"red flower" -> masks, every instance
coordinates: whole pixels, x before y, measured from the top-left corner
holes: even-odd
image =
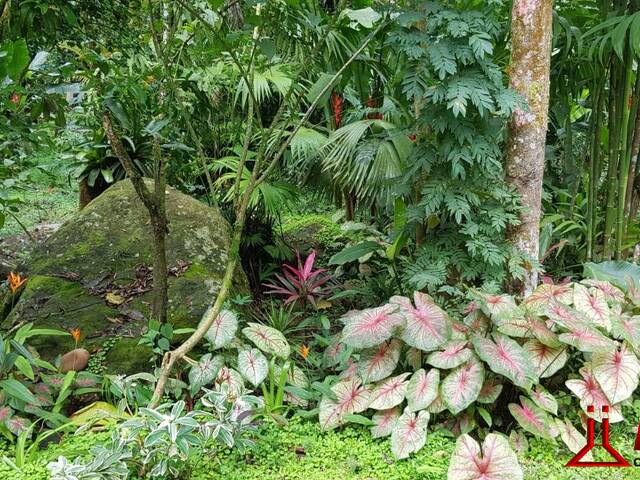
[[[339,128],[341,123],[341,119],[342,107],[343,101],[339,94],[334,91],[331,96],[331,104],[333,112],[335,124],[335,128]]]

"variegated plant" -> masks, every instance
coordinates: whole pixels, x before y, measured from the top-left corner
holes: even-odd
[[[413,301],[405,297],[393,297],[384,306],[348,313],[341,319],[344,324],[342,333],[331,346],[331,352],[353,348],[352,363],[341,372],[339,380],[319,404],[320,424],[325,429],[335,428],[357,417],[362,423],[362,414],[373,411],[371,431],[374,437],[390,436],[393,451],[397,458],[404,458],[424,445],[428,420],[441,412],[450,413],[441,417],[453,432],[463,436],[456,454],[459,458],[481,457],[480,448],[467,434],[476,429],[483,436],[492,425],[497,404],[521,426],[512,436],[526,443],[521,430],[548,439],[559,437],[573,452],[580,444],[581,433],[566,419],[553,394],[549,392],[550,378],[554,377],[553,385],[563,384],[576,396],[583,411],[593,404],[597,421],[601,419],[601,405],[610,405],[610,422],[622,421],[621,405],[628,401],[638,385],[640,365],[637,355],[640,344],[640,317],[625,300],[625,293],[606,282],[586,280],[571,284],[543,284],[521,303],[507,295],[490,295],[473,291],[474,299],[461,319],[453,319],[426,294],[415,292]],[[499,451],[505,462],[511,460],[503,437],[487,436],[485,440],[485,459],[490,451]],[[508,390],[517,394],[507,399],[500,398],[505,384],[512,384]],[[516,471],[503,478],[522,478]],[[489,465],[496,473],[499,466]]]

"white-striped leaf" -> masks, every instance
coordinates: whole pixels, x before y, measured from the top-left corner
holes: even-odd
[[[604,293],[600,290],[595,288],[591,291],[577,282],[574,286],[574,306],[578,311],[583,313],[598,326],[603,328],[607,331],[611,331],[610,311]]]
[[[424,409],[436,399],[438,392],[440,377],[440,371],[436,369],[432,369],[427,373],[424,369],[420,369],[413,374],[407,386],[406,395],[408,402],[408,409],[411,411],[416,411]]]
[[[324,396],[319,403],[319,421],[320,425],[323,430],[329,430],[337,427],[345,422],[345,416],[361,412],[369,407],[371,390],[362,385],[359,379],[354,378],[335,384],[331,389],[337,400]]]
[[[282,358],[287,358],[290,354],[290,346],[283,334],[274,328],[257,323],[248,323],[248,326],[242,330],[243,334],[261,350],[264,352],[272,354]]]
[[[229,344],[235,337],[238,326],[237,316],[235,312],[225,309],[223,309],[215,319],[212,325],[206,333],[205,337],[209,342],[213,349],[219,349]]]
[[[528,340],[523,346],[524,350],[528,352],[533,363],[533,368],[537,376],[544,378],[552,376],[565,365],[568,359],[567,346],[553,347],[544,344],[537,340]]]
[[[345,324],[342,334],[342,341],[346,344],[358,348],[368,348],[376,346],[390,338],[396,330],[400,329],[404,323],[404,318],[398,311],[398,305],[388,304],[381,307],[363,310],[359,312],[354,313],[344,320]]]
[[[544,311],[546,307],[553,303],[570,304],[573,297],[573,293],[569,285],[540,284],[533,293],[526,298],[524,302],[528,307],[535,311],[540,312]]]
[[[366,382],[375,382],[383,379],[392,374],[398,363],[400,357],[400,353],[402,345],[399,340],[395,339],[383,343],[377,347],[363,351],[360,360],[358,367],[361,378]]]
[[[599,353],[594,353],[591,361],[593,374],[612,405],[628,399],[637,387],[640,374],[640,363],[634,353],[624,344],[620,350],[613,350],[609,352]]]
[[[576,396],[579,399],[581,407],[585,413],[590,405],[594,407],[594,412],[590,415],[597,421],[602,421],[602,406],[610,406],[609,417],[610,423],[616,423],[624,420],[619,405],[612,405],[592,373],[590,364],[586,363],[579,371],[583,379],[571,379],[566,381],[565,384]]]
[[[371,428],[371,433],[373,438],[378,438],[390,436],[400,415],[400,409],[397,407],[391,409],[378,411],[373,415],[372,420],[375,424]]]
[[[458,438],[454,452],[450,460],[448,469],[447,480],[523,480],[523,473],[516,456],[505,437],[498,434],[490,433],[485,438],[481,449],[479,444],[466,433]]]
[[[240,372],[252,385],[257,386],[266,378],[268,371],[268,361],[262,352],[255,348],[242,350],[238,354],[238,369]]]
[[[391,435],[391,448],[396,459],[400,459],[407,458],[410,454],[418,451],[423,447],[426,442],[426,431],[429,419],[429,412],[423,411],[416,413],[405,411],[396,422]]]
[[[428,363],[438,368],[447,369],[455,368],[466,362],[472,357],[473,353],[470,349],[466,348],[468,342],[465,340],[451,340],[444,345],[444,350],[431,353],[427,358]]]
[[[484,369],[481,362],[471,358],[471,360],[452,371],[441,383],[440,388],[440,396],[451,413],[456,414],[460,412],[466,408],[477,399],[483,384],[484,378]]]
[[[640,347],[640,315],[633,316],[625,315],[621,315],[612,317],[612,331],[616,338],[626,340],[632,347],[636,348]]]
[[[371,402],[369,407],[378,410],[385,410],[397,406],[404,400],[408,383],[406,379],[411,373],[404,373],[388,379],[375,386],[371,394]]]
[[[531,388],[531,385],[537,381],[536,375],[531,365],[531,361],[526,351],[517,343],[513,340],[501,334],[494,334],[494,341],[484,337],[474,336],[472,340],[476,353],[486,362],[493,371],[508,378],[515,384],[526,389]]]
[[[198,391],[202,387],[212,383],[216,378],[223,364],[222,357],[218,356],[213,357],[209,352],[201,357],[200,361],[197,364],[192,366],[188,375],[190,387],[192,394]]]
[[[451,337],[451,323],[447,314],[426,294],[419,292],[415,292],[414,296],[415,308],[407,297],[394,296],[389,301],[399,305],[401,314],[405,317],[406,326],[402,334],[402,340],[411,346],[426,351],[431,351],[436,349],[445,343]]]

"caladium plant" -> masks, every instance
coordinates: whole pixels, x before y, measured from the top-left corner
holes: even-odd
[[[450,316],[428,295],[417,291],[412,298],[394,296],[387,304],[359,311],[350,311],[341,318],[344,328],[331,344],[326,356],[352,348],[354,353],[335,388],[339,394],[323,398],[318,407],[322,428],[335,428],[349,421],[354,412],[359,417],[373,411],[371,433],[376,437],[390,436],[395,457],[403,458],[418,450],[424,442],[427,422],[450,428],[454,434],[461,435],[475,430],[483,436],[494,423],[493,416],[503,416],[501,425],[519,425],[518,436],[523,438],[523,432],[545,438],[559,438],[573,451],[581,434],[565,417],[570,412],[568,405],[557,401],[554,394],[572,392],[586,414],[589,404],[595,407],[594,419],[601,421],[601,406],[610,405],[610,422],[622,421],[621,403],[627,401],[637,387],[640,374],[640,320],[624,292],[606,282],[588,280],[578,283],[543,283],[528,297],[519,301],[512,296],[469,292],[473,300],[460,319]],[[486,436],[483,455],[475,441],[465,435],[456,458],[476,458],[475,469],[459,470],[460,478],[520,478],[517,471],[505,471],[506,477],[499,476],[501,461],[512,454],[505,439],[491,434]],[[507,385],[509,400],[503,393]]]

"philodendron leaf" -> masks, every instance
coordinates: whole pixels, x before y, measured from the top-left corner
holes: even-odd
[[[248,323],[248,326],[242,330],[243,334],[261,350],[264,352],[272,354],[282,358],[287,358],[290,354],[290,346],[283,334],[274,328],[257,323]]]
[[[516,456],[509,445],[508,441],[501,435],[491,433],[486,436],[481,449],[479,444],[473,438],[466,434],[462,435],[458,438],[454,452],[450,460],[447,480],[523,480],[523,473]]]
[[[371,427],[371,433],[373,438],[379,438],[391,435],[396,423],[400,416],[400,409],[396,407],[391,409],[378,411],[373,415],[372,419],[375,425]]]
[[[192,394],[198,391],[202,387],[212,383],[216,378],[223,364],[223,359],[219,356],[212,357],[211,353],[206,353],[196,365],[192,366],[188,376],[190,387]]]
[[[414,298],[415,308],[407,297],[393,296],[389,302],[399,306],[400,312],[406,321],[406,326],[402,334],[402,340],[411,346],[426,351],[432,351],[437,349],[451,338],[451,322],[447,314],[426,294],[419,292],[414,292]]]
[[[469,348],[466,348],[469,343],[465,340],[451,340],[444,345],[444,350],[431,353],[427,358],[428,363],[438,368],[447,369],[455,368],[466,362],[472,357],[473,353]]]
[[[238,326],[237,315],[232,310],[223,309],[216,318],[212,325],[206,333],[205,337],[214,349],[222,348],[231,342],[235,336]]]
[[[363,310],[344,317],[345,325],[342,334],[342,340],[344,344],[359,348],[368,348],[376,346],[387,340],[393,335],[394,331],[402,326],[404,322],[403,316],[398,313],[398,307],[392,304],[388,304],[381,307]]]
[[[594,353],[591,361],[593,374],[610,402],[614,404],[621,402],[629,398],[637,387],[640,374],[640,363],[634,353],[624,344],[619,351],[616,349],[609,352],[603,352]]]
[[[537,406],[528,398],[520,396],[520,405],[512,403],[508,405],[509,410],[514,417],[523,429],[537,436],[548,439],[552,438],[549,432],[552,420],[547,413]]]
[[[458,414],[472,404],[477,399],[482,387],[484,379],[484,368],[479,361],[473,359],[452,371],[441,383],[440,388],[440,397],[452,414]]]
[[[427,373],[424,369],[420,369],[413,374],[407,386],[406,395],[408,402],[408,407],[409,411],[418,411],[424,409],[437,398],[440,379],[440,371],[437,369],[432,369]]]
[[[532,368],[531,360],[525,350],[515,341],[501,334],[495,333],[493,341],[488,338],[478,336],[474,336],[472,340],[476,353],[486,362],[493,371],[508,378],[515,384],[526,389],[530,389],[532,384],[537,381],[536,375]]]
[[[563,367],[566,363],[568,359],[567,346],[553,347],[544,344],[537,339],[527,341],[523,346],[524,350],[529,353],[536,375],[542,378],[550,377]]]
[[[395,339],[383,343],[379,346],[363,351],[358,366],[358,373],[365,382],[375,382],[383,379],[392,374],[398,363],[400,357],[400,353],[402,345],[399,340]]]
[[[391,435],[391,448],[394,455],[397,459],[407,458],[410,454],[418,451],[423,447],[426,442],[426,431],[429,419],[429,413],[425,411],[421,411],[416,413],[405,411],[396,422]]]
[[[405,379],[411,374],[407,372],[388,379],[375,386],[371,394],[371,402],[369,407],[378,410],[385,410],[399,405],[404,399],[408,383]]]
[[[257,386],[266,378],[268,371],[268,361],[262,352],[255,348],[242,350],[238,353],[238,370],[252,385]]]
[[[369,407],[371,391],[362,385],[360,379],[354,378],[352,379],[340,382],[330,388],[336,400],[331,398],[324,396],[319,404],[319,419],[320,425],[323,430],[330,430],[344,423],[344,417],[349,414],[360,413]]]

